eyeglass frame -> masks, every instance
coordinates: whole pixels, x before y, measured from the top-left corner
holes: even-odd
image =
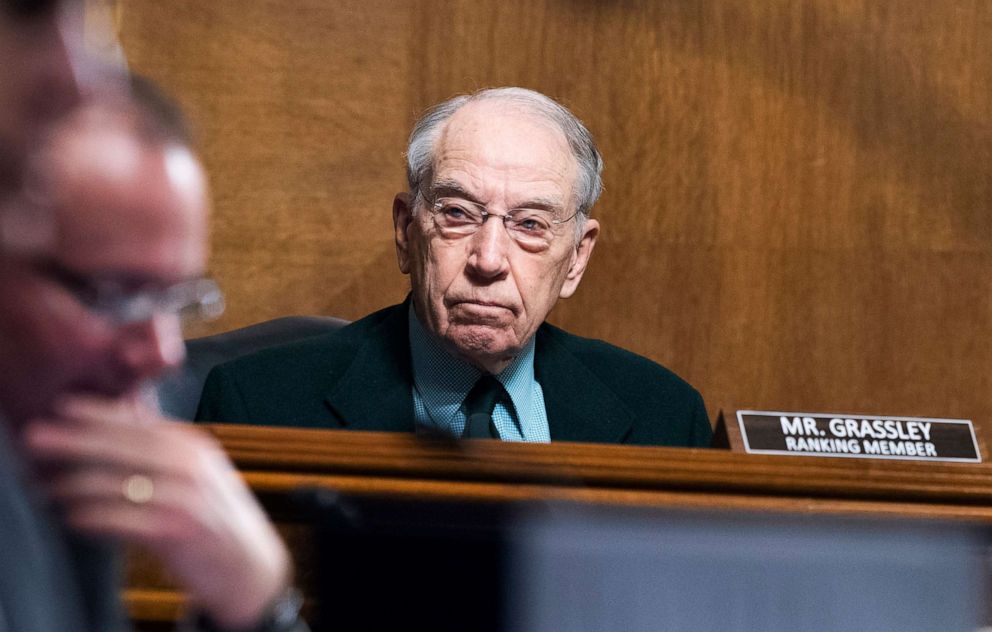
[[[157,314],[174,314],[185,322],[205,322],[218,318],[225,309],[224,295],[216,282],[208,277],[200,277],[179,282],[163,288],[142,288],[126,291],[121,283],[86,275],[70,268],[52,257],[31,260],[31,267],[56,283],[87,310],[120,326],[150,321]],[[196,308],[193,314],[186,312],[192,308]]]
[[[517,207],[509,210],[505,213],[494,213],[488,210],[485,205],[463,196],[453,195],[434,195],[432,199],[422,191],[418,191],[418,196],[425,202],[436,228],[442,233],[446,230],[438,224],[437,214],[442,210],[441,200],[452,200],[472,207],[480,213],[482,221],[465,225],[475,227],[471,232],[455,235],[455,237],[467,237],[475,234],[484,227],[486,221],[491,217],[496,217],[501,219],[508,234],[514,242],[520,245],[527,245],[520,241],[516,232],[507,225],[507,219],[514,219],[514,214],[524,211],[537,212],[544,214],[555,213],[552,210],[528,207]],[[569,222],[581,214],[581,210],[577,210],[566,218],[561,219],[553,218],[547,220],[553,225],[550,229],[553,238],[543,243],[544,249],[550,248],[555,238],[559,237],[561,233],[556,233],[553,227],[559,226]]]

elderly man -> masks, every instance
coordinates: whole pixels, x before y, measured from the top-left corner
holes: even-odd
[[[601,159],[588,131],[568,110],[542,94],[519,88],[502,88],[455,98],[432,109],[415,125],[407,151],[409,191],[396,196],[392,211],[400,271],[410,275],[412,292],[406,303],[377,312],[335,333],[239,359],[213,370],[205,386],[198,415],[203,420],[399,431],[440,431],[459,436],[545,442],[552,440],[687,446],[708,445],[710,428],[700,396],[694,389],[660,365],[602,342],[579,338],[544,322],[558,299],[570,297],[579,285],[599,233],[599,223],[588,216],[601,190]]]
[[[283,610],[297,600],[289,586],[291,571],[287,550],[217,443],[190,426],[161,419],[147,400],[144,382],[184,360],[179,317],[207,313],[216,303],[216,287],[200,277],[205,264],[207,199],[205,173],[162,103],[145,89],[138,94],[103,95],[77,108],[51,130],[32,160],[23,195],[9,198],[0,215],[0,449],[0,631],[66,630],[103,632],[127,628],[118,599],[119,584],[111,539],[134,543],[153,552],[187,590],[204,630],[290,630],[301,624]]]

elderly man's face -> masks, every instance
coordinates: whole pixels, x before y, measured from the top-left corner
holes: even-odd
[[[182,361],[184,351],[177,315],[157,313],[146,321],[122,323],[90,308],[79,295],[79,282],[109,284],[125,293],[162,288],[201,274],[205,260],[206,202],[205,181],[201,168],[188,150],[175,147],[170,149],[141,147],[128,131],[74,121],[60,129],[41,163],[46,177],[41,188],[51,197],[42,201],[53,209],[47,219],[51,234],[30,226],[44,212],[42,208],[25,214],[23,234],[6,234],[0,255],[0,371],[0,410],[18,421],[45,414],[60,395],[86,393],[113,397],[137,393],[141,382]]]
[[[76,0],[53,1],[49,8],[35,15],[23,16],[16,14],[4,0],[0,0],[0,193],[15,187],[24,158],[31,144],[37,141],[41,129],[62,114],[78,101],[80,88],[79,78],[83,32],[83,2]]]
[[[598,234],[598,222],[587,219],[580,235],[576,236],[575,218],[557,227],[555,237],[546,249],[526,248],[513,238],[498,218],[489,218],[475,234],[451,238],[440,233],[424,201],[414,210],[407,195],[400,194],[394,203],[394,221],[400,269],[410,275],[415,308],[420,321],[449,351],[488,372],[497,373],[507,366],[529,341],[560,297],[572,296],[581,279]],[[507,103],[482,101],[466,105],[450,119],[437,142],[432,191],[426,192],[429,197],[457,197],[484,205],[488,211],[500,215],[517,208],[554,209],[561,220],[575,213],[574,194],[578,167],[562,133],[544,121]]]

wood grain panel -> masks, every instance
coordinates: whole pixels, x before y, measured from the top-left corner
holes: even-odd
[[[352,318],[402,299],[407,281],[397,273],[389,229],[390,199],[403,186],[402,155],[407,128],[421,110],[440,99],[484,86],[514,84],[535,88],[562,100],[590,125],[604,152],[606,193],[595,211],[603,223],[602,238],[580,292],[557,308],[552,319],[572,331],[616,342],[668,365],[702,390],[713,417],[719,406],[972,417],[992,440],[990,281],[992,277],[992,6],[980,0],[921,3],[910,0],[409,0],[273,1],[120,0],[122,38],[133,65],[178,93],[196,118],[213,183],[216,208],[213,269],[229,293],[230,312],[211,332],[289,313],[320,313]]]
[[[289,313],[338,313],[352,319],[379,305],[383,299],[353,282],[375,268],[392,281],[393,294],[402,294],[402,279],[397,271],[391,245],[389,211],[393,195],[403,182],[402,153],[408,126],[408,92],[410,20],[402,5],[386,2],[215,2],[124,2],[121,35],[135,68],[154,77],[174,91],[188,107],[199,130],[204,157],[212,177],[215,207],[212,270],[230,294],[228,316],[215,327],[225,328]],[[391,266],[378,265],[385,254]],[[381,292],[389,282],[374,285]]]
[[[850,516],[955,522],[987,526],[992,524],[992,466],[860,459],[744,455],[718,450],[570,444],[525,444],[478,440],[440,442],[402,433],[381,433],[226,425],[210,425],[212,431],[281,528],[297,563],[297,580],[306,592],[314,585],[315,572],[310,533],[291,495],[302,486],[321,486],[360,497],[495,503],[546,502],[582,503],[614,507],[664,508],[668,515],[675,511],[746,512],[769,515]],[[155,564],[138,550],[131,551],[126,599],[140,630],[156,630],[179,613],[183,600]]]

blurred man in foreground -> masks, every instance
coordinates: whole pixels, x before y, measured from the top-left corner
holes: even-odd
[[[408,191],[396,195],[393,206],[394,235],[400,270],[411,277],[411,295],[406,302],[373,314],[333,334],[245,357],[215,369],[206,382],[198,416],[203,420],[381,430],[441,432],[456,436],[535,442],[566,441],[693,446],[708,446],[711,432],[700,394],[657,363],[602,342],[580,338],[544,322],[557,300],[570,297],[579,286],[599,234],[599,222],[589,216],[600,192],[602,160],[589,132],[571,112],[543,94],[520,88],[501,88],[454,98],[433,108],[414,126],[407,152]]]
[[[150,91],[135,99],[124,90],[122,68],[98,64],[83,48],[83,2],[74,0],[0,0],[0,585],[0,628],[3,632],[112,631],[128,627],[118,599],[120,587],[116,555],[106,536],[147,546],[176,575],[203,616],[195,624],[199,629],[294,630],[306,628],[297,622],[287,551],[215,441],[189,428],[161,420],[142,395],[144,381],[183,361],[178,315],[208,309],[216,288],[198,279],[205,261],[206,193],[203,170],[189,148],[178,116]],[[81,100],[99,94],[83,108]]]
[[[134,542],[158,557],[185,588],[201,617],[202,630],[300,630],[293,607],[297,599],[290,590],[291,564],[284,545],[216,441],[193,428],[161,419],[145,395],[145,381],[183,362],[180,317],[208,313],[217,300],[216,287],[201,277],[206,259],[206,175],[166,107],[148,94],[135,96],[119,92],[89,100],[55,125],[32,160],[24,191],[0,211],[0,398],[0,603],[0,630],[124,630],[127,624],[118,602],[119,579],[110,540]]]

